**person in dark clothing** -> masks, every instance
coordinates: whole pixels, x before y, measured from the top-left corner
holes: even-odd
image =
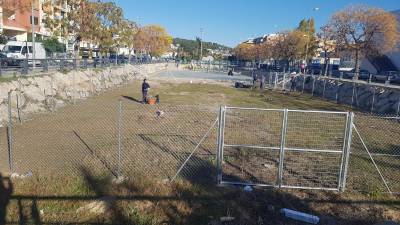
[[[233,70],[231,68],[228,72],[228,76],[233,76]]]
[[[150,89],[150,85],[148,84],[146,79],[144,79],[142,85],[142,94],[143,96],[142,103],[146,103],[147,102],[148,90]]]
[[[292,76],[290,80],[291,83],[290,92],[295,91],[296,81],[295,80],[295,76]]]
[[[257,74],[253,71],[252,77],[253,79],[253,84],[254,86],[257,80]]]

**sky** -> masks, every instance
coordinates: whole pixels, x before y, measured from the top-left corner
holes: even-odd
[[[378,7],[391,11],[400,9],[400,0],[360,0],[356,1],[350,0],[115,0],[116,4],[123,8],[125,17],[133,21],[138,21],[140,25],[159,24],[166,28],[169,33],[174,37],[193,39],[197,36],[200,36],[200,29],[203,28],[203,40],[222,44],[233,47],[239,43],[250,38],[276,32],[282,30],[287,30],[295,28],[301,19],[305,18],[314,17],[317,29],[325,24],[333,13],[350,5],[359,4]],[[320,8],[315,12],[313,8]]]

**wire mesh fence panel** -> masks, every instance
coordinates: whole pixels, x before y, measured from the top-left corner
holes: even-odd
[[[285,145],[283,177],[283,185],[287,186],[298,187],[323,188],[332,188],[337,189],[339,185],[340,176],[342,165],[342,158],[344,147],[345,136],[347,117],[347,113],[323,112],[301,111],[293,111],[289,110],[287,124],[285,139]]]
[[[10,172],[9,171],[8,152],[7,132],[7,128],[5,127],[0,127],[0,173]]]
[[[217,112],[215,108],[208,108],[193,106],[173,106],[158,104],[157,106],[151,105],[143,105],[135,103],[124,103],[122,113],[122,148],[121,152],[122,168],[123,173],[128,175],[131,173],[143,173],[149,176],[165,179],[172,179],[177,172],[193,151],[199,145],[197,149],[180,172],[180,177],[187,179],[197,179],[209,177],[214,169],[215,165],[216,134],[215,121],[217,117]],[[200,144],[200,142],[209,129],[211,131]]]
[[[222,178],[223,182],[249,183],[253,184],[272,185],[276,185],[279,159],[279,151],[281,140],[281,135],[283,114],[283,110],[266,110],[238,108],[228,108],[225,115],[223,159],[222,166]]]
[[[224,147],[224,150],[222,166],[222,176],[223,182],[228,183],[248,184],[267,185],[276,186],[277,184],[278,169],[279,163],[279,150],[263,149],[251,147]]]
[[[23,174],[30,171],[35,174],[44,175],[80,175],[82,167],[84,167],[91,170],[97,174],[115,174],[116,169],[115,160],[117,145],[117,104],[99,104],[96,102],[87,102],[84,104],[78,104],[74,106],[61,108],[55,113],[48,113],[34,116],[34,119],[20,123],[16,123],[14,127],[13,138],[13,161],[15,173]]]
[[[349,180],[352,189],[364,192],[368,194],[375,194],[385,192],[391,192],[395,194],[400,194],[400,171],[400,120],[395,117],[381,116],[365,114],[357,114],[355,121],[355,128],[359,131],[360,137],[356,137],[352,145]]]
[[[289,110],[287,126],[285,149],[294,149],[325,150],[342,151],[345,133],[347,113],[323,112],[301,111]]]

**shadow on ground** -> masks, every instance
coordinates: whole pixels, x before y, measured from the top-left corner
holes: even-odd
[[[215,186],[215,168],[210,162],[204,161],[197,167],[191,166],[190,171],[182,171],[181,179],[172,184],[164,181],[156,181],[138,177],[118,183],[113,183],[110,176],[96,176],[86,168],[81,169],[82,178],[87,188],[94,194],[86,196],[79,195],[61,196],[12,195],[13,186],[9,178],[0,177],[1,181],[0,190],[1,195],[0,202],[0,224],[125,224],[216,224],[304,224],[284,217],[278,212],[282,208],[289,208],[317,215],[321,217],[321,224],[372,224],[382,221],[374,210],[370,216],[360,216],[359,212],[360,206],[390,205],[396,207],[400,207],[400,200],[372,201],[358,201],[342,200],[339,194],[331,192],[303,192],[272,189],[255,189],[251,192],[244,192],[241,186],[219,187]],[[87,220],[78,219],[72,222],[70,217],[53,218],[51,222],[43,218],[37,202],[82,202],[86,205],[99,200],[105,203],[107,212],[99,216],[89,216]],[[18,208],[18,217],[6,222],[7,206],[11,201],[16,201]],[[234,221],[230,223],[220,223],[220,217],[235,217]],[[132,214],[129,210],[133,205],[138,211]],[[25,208],[24,202],[30,202],[30,210]],[[315,211],[320,206],[327,209]],[[196,161],[203,160],[194,156]],[[321,212],[327,215],[321,216]],[[142,208],[143,204],[148,206]],[[331,210],[337,208],[336,212]]]

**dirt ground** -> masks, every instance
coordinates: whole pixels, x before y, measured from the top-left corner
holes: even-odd
[[[54,221],[72,224],[79,222],[100,223],[91,216],[72,217],[78,208],[103,195],[115,196],[117,205],[134,211],[135,217],[141,218],[141,223],[135,220],[133,224],[219,224],[220,216],[235,216],[235,224],[303,224],[282,217],[278,210],[284,207],[315,214],[321,217],[321,224],[371,224],[388,220],[400,221],[400,202],[396,199],[369,190],[365,193],[351,191],[340,194],[335,192],[264,189],[257,189],[250,193],[243,192],[242,187],[215,187],[216,122],[220,105],[266,108],[318,109],[323,110],[346,111],[350,108],[296,93],[284,94],[278,92],[241,89],[234,89],[231,83],[220,83],[214,80],[183,78],[173,79],[162,77],[150,77],[151,95],[160,95],[161,104],[154,106],[141,104],[140,81],[108,91],[102,94],[60,109],[55,112],[32,116],[23,114],[23,124],[16,123],[13,132],[13,170],[21,174],[31,171],[36,179],[15,182],[15,194],[25,200],[26,207],[32,207],[32,198],[40,199],[44,196],[79,196],[72,205],[70,198],[48,202],[45,198],[39,201],[37,208],[52,209],[42,217],[42,222]],[[340,149],[343,138],[343,118],[308,118],[301,115],[294,115],[291,121],[293,128],[289,133],[289,142],[295,147],[324,148]],[[227,128],[231,130],[226,137],[227,143],[242,144],[237,140],[244,140],[248,144],[274,147],[279,146],[281,121],[279,113],[273,114],[242,115],[233,113],[227,117],[233,120],[227,123]],[[276,182],[278,155],[276,151],[265,151],[242,154],[242,149],[231,148],[228,152],[224,172],[227,178],[235,180],[272,183]],[[319,156],[315,154],[303,157],[293,152],[288,158],[292,166],[286,170],[289,174],[287,182],[294,185],[304,181],[304,174],[322,176],[326,180],[318,180],[314,177],[306,178],[314,185],[327,184],[331,186],[337,184],[339,158],[334,155]],[[85,170],[89,170],[93,179],[122,175],[137,178],[117,185],[113,184],[106,190],[98,190],[86,180],[85,185],[68,182],[69,177],[80,177]],[[8,173],[6,129],[1,129],[0,134],[0,171]],[[204,136],[204,140],[181,173],[177,184],[168,184],[183,163]],[[16,196],[11,207],[13,212],[19,212]],[[132,200],[139,194],[148,194],[148,199]],[[10,219],[20,220],[15,213],[16,218],[9,214]],[[330,132],[320,133],[322,128]],[[108,224],[106,217],[101,223]],[[144,174],[146,178],[136,180]],[[392,174],[399,175],[395,169]],[[299,171],[305,173],[297,176]],[[326,124],[327,119],[333,122]],[[139,215],[147,215],[146,219]],[[128,213],[122,209],[122,214]],[[300,126],[306,127],[301,131]],[[65,186],[61,188],[59,182]],[[363,182],[358,180],[350,182]]]

